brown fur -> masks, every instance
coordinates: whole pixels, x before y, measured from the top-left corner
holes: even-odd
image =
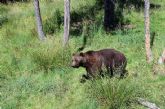
[[[125,72],[125,68],[127,63],[126,58],[122,53],[116,50],[112,49],[101,49],[103,50],[95,51],[88,51],[84,53],[81,53],[73,54],[72,59],[72,67],[76,68],[81,67],[82,67],[86,68],[87,74],[88,75],[83,75],[84,78],[88,79],[96,77],[98,75],[102,75],[102,71],[104,66],[111,77],[112,76],[114,75],[114,71],[115,69],[120,67],[121,72],[120,76],[123,76]]]

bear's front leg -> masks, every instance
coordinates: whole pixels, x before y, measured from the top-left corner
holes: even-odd
[[[83,74],[81,79],[80,82],[83,83],[87,80],[90,80],[95,77],[94,74],[93,70],[94,71],[92,68],[86,68],[87,74]]]
[[[82,77],[83,78],[87,79],[88,81],[91,77],[88,75],[83,74]]]
[[[83,74],[81,79],[80,82],[83,83],[87,81],[85,80],[90,80],[90,77],[87,75]]]

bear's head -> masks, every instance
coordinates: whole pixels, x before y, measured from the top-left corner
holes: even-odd
[[[79,68],[79,67],[84,65],[86,61],[86,58],[84,53],[76,53],[78,54],[73,54],[72,57],[72,61],[71,66],[74,68]]]

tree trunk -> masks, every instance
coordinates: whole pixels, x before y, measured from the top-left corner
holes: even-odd
[[[165,63],[165,48],[162,54],[159,59],[158,63],[161,64]]]
[[[63,42],[63,46],[66,46],[69,40],[69,36],[70,26],[70,0],[64,0],[64,31]]]
[[[114,25],[115,19],[115,5],[114,0],[104,0],[104,27],[106,31],[108,31],[114,28],[115,24]]]
[[[146,59],[149,64],[152,60],[152,54],[150,44],[150,20],[149,13],[150,5],[150,1],[149,0],[145,0],[145,8],[144,12],[145,20],[145,41],[146,55]]]
[[[44,40],[45,39],[45,35],[43,31],[42,22],[41,14],[40,13],[39,0],[34,0],[34,7],[36,19],[37,28],[38,32],[38,36],[40,40]]]

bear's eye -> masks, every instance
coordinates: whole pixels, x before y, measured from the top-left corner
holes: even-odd
[[[76,59],[72,59],[72,62],[76,62],[77,60]]]

